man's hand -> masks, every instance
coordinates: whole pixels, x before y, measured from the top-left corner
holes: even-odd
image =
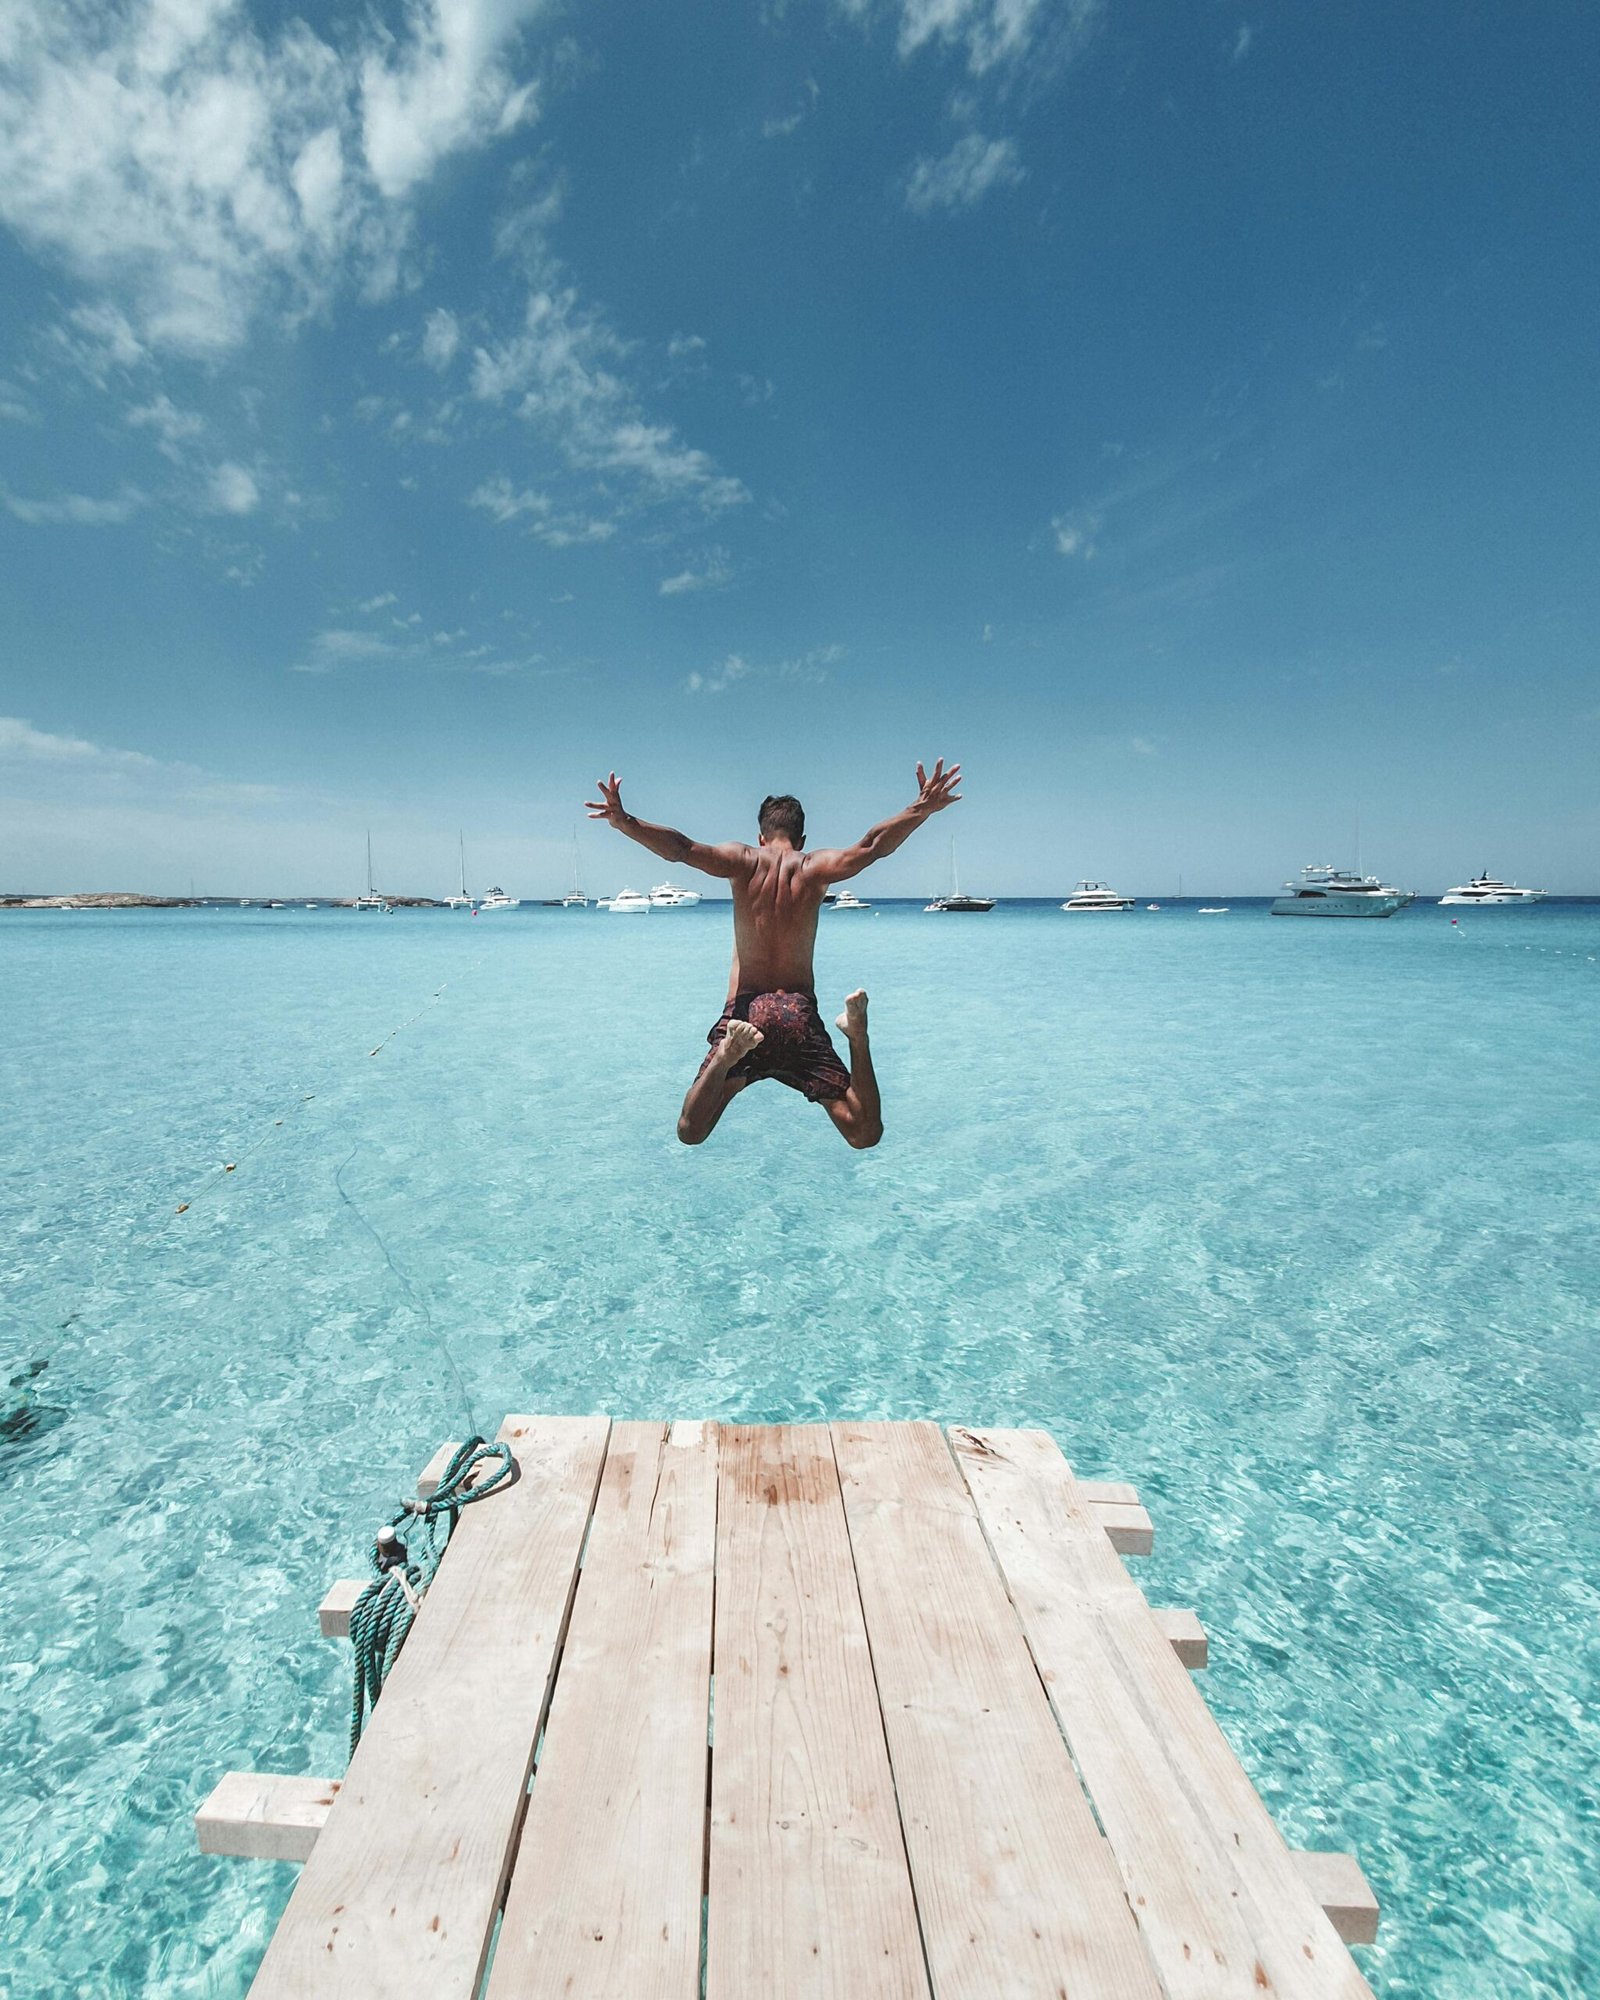
[[[614,770],[607,780],[598,781],[598,787],[602,795],[601,800],[586,802],[586,810],[591,818],[603,820],[615,828],[621,829],[629,817],[622,804],[620,796],[620,783]]]
[[[931,776],[927,774],[920,761],[915,769],[920,792],[913,808],[920,816],[931,815],[959,801],[960,795],[956,788],[959,782],[961,766],[954,764],[946,772],[942,758],[937,761]]]

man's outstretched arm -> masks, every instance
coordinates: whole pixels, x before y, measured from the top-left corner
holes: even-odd
[[[602,799],[585,803],[590,818],[603,820],[666,861],[687,866],[721,879],[732,879],[746,872],[749,865],[750,848],[744,843],[731,842],[714,845],[698,842],[672,828],[642,821],[623,808],[618,777],[613,771],[608,780],[598,781]]]
[[[959,800],[960,765],[954,763],[947,771],[941,758],[929,775],[920,762],[917,766],[918,797],[910,806],[873,827],[854,846],[833,850],[818,850],[809,857],[808,867],[828,881],[847,880],[899,848],[921,822]]]

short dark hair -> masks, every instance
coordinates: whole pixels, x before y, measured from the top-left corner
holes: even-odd
[[[759,809],[758,824],[761,835],[784,834],[797,846],[803,844],[805,823],[803,807],[793,795],[768,795]]]

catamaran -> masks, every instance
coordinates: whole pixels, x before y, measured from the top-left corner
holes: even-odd
[[[562,908],[587,908],[589,901],[580,881],[578,837],[575,831],[573,838],[572,888],[559,900]]]
[[[445,899],[445,906],[452,910],[466,909],[471,910],[474,901],[467,889],[465,878],[464,849],[464,836],[458,829],[458,842],[460,862],[459,890]]]
[[[1102,882],[1081,880],[1070,898],[1059,907],[1066,912],[1123,911],[1134,908],[1134,899],[1119,896]]]
[[[389,906],[387,898],[376,893],[373,886],[372,849],[369,829],[367,836],[367,885],[365,893],[354,899],[352,906],[357,912],[386,911]]]
[[[924,907],[926,913],[979,913],[992,910],[996,899],[964,895],[960,890],[954,837],[951,838],[950,848],[951,894],[937,897]]]

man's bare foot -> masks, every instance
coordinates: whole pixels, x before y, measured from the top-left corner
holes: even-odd
[[[763,1039],[762,1033],[747,1021],[734,1020],[728,1026],[716,1051],[717,1057],[726,1068],[731,1068],[760,1045]]]
[[[868,996],[865,990],[858,989],[846,997],[844,1009],[836,1019],[836,1027],[851,1041],[868,1034]]]

